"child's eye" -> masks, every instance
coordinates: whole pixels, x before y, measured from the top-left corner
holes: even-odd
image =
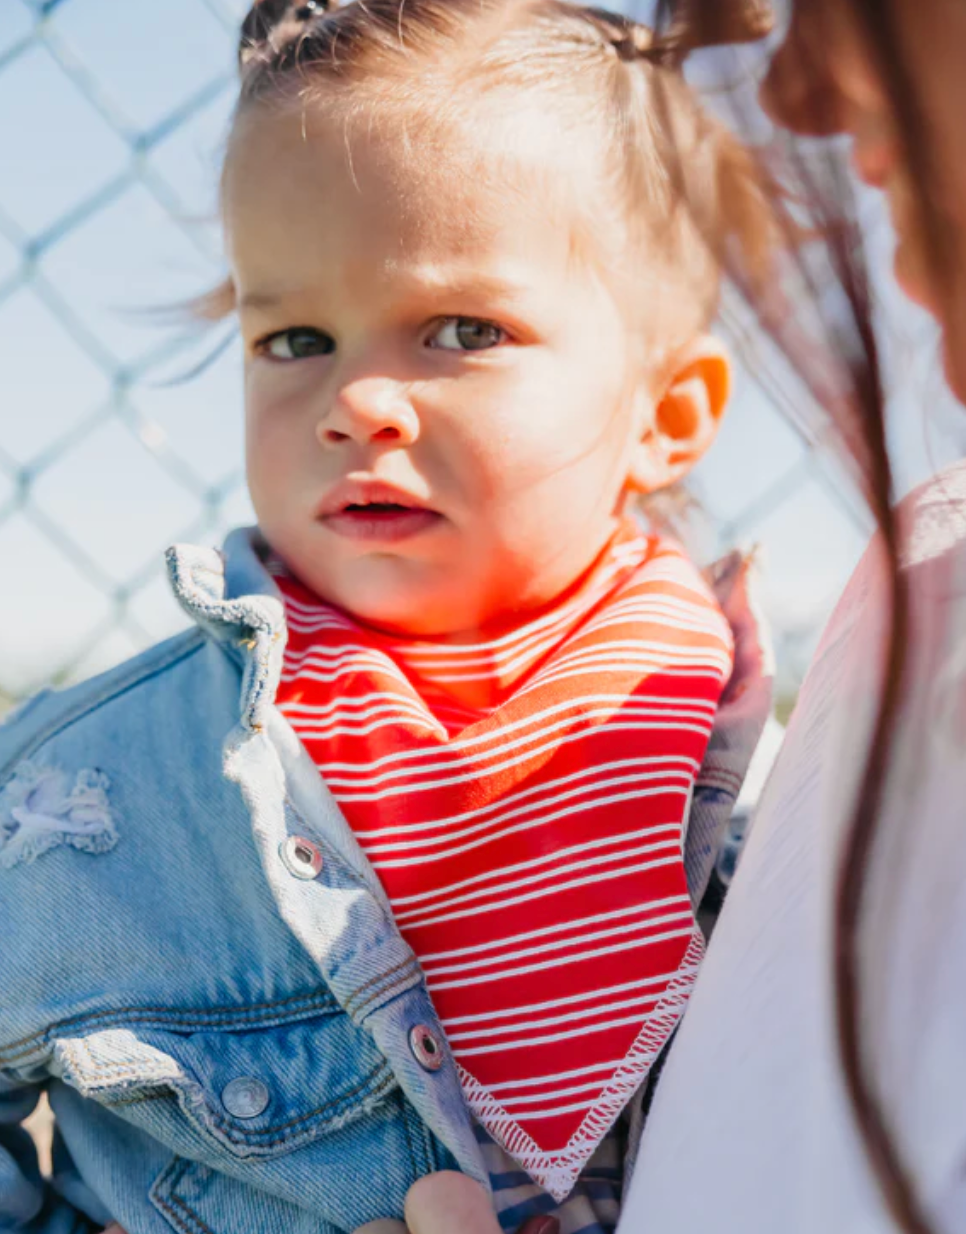
[[[331,354],[335,349],[335,342],[329,335],[310,327],[296,327],[278,332],[263,339],[255,346],[257,351],[278,360],[289,361]]]
[[[502,328],[490,322],[472,318],[452,318],[443,322],[439,328],[430,339],[429,346],[440,349],[463,351],[479,351],[493,348],[506,341],[507,335]]]

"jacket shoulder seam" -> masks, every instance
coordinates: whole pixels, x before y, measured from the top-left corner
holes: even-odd
[[[45,725],[30,736],[0,768],[0,786],[4,783],[11,771],[18,765],[28,759],[50,740],[74,724],[152,678],[161,674],[201,650],[207,639],[202,631],[196,629],[186,633],[182,641],[177,641],[171,649],[158,659],[142,663],[142,657],[135,657],[127,673],[123,673],[105,694],[80,700],[64,711],[60,711]]]

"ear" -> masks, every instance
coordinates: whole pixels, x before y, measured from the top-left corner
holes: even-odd
[[[627,487],[640,493],[649,493],[672,485],[683,478],[696,464],[714,440],[731,393],[732,369],[730,357],[724,345],[710,335],[701,335],[675,356],[672,372],[635,447]]]

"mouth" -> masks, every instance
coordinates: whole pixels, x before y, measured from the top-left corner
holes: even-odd
[[[318,517],[330,532],[347,539],[368,542],[397,543],[427,532],[439,524],[443,516],[426,505],[420,498],[385,483],[365,480],[342,483],[324,499]]]

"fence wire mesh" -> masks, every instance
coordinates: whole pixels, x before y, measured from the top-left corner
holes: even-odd
[[[6,586],[0,612],[0,708],[44,686],[81,680],[176,630],[184,623],[162,580],[161,549],[175,540],[217,543],[228,526],[252,520],[243,481],[240,356],[232,335],[200,339],[196,329],[144,313],[146,307],[177,302],[216,283],[222,268],[215,214],[219,154],[234,96],[234,43],[245,0],[165,0],[164,4],[117,5],[116,0],[1,0],[0,5],[0,567]],[[794,433],[758,377],[746,372],[722,436],[693,483],[705,512],[705,554],[741,541],[766,545],[766,601],[776,626],[784,690],[793,690],[812,640],[867,537],[868,523],[817,449]],[[214,348],[221,353],[195,380],[177,381]]]

